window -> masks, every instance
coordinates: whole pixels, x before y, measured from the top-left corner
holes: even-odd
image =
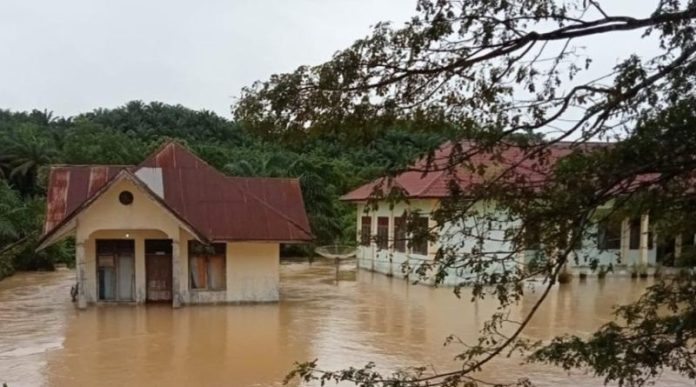
[[[361,245],[366,246],[370,246],[371,230],[371,226],[372,220],[370,216],[363,216],[361,219],[361,228],[360,241]]]
[[[226,287],[226,247],[224,243],[215,243],[210,245],[206,245],[196,241],[189,241],[189,267],[190,289],[213,290],[224,290]]]
[[[379,249],[384,250],[388,250],[389,217],[377,217],[377,231],[376,242]]]
[[[532,224],[528,224],[523,231],[523,236],[524,250],[537,250],[541,249],[541,242],[540,230],[535,227],[532,227]]]
[[[619,222],[604,221],[598,224],[598,248],[603,250],[621,249],[621,226]]]
[[[404,216],[400,217],[394,217],[394,249],[398,252],[406,252],[406,220]]]
[[[629,245],[629,249],[636,250],[640,248],[640,222],[641,222],[639,218],[635,218],[630,221],[630,230]],[[653,249],[652,232],[648,232],[648,249]]]
[[[428,224],[429,222],[428,217],[421,216],[413,217],[413,231],[411,244],[412,252],[416,254],[424,255],[428,255],[428,240],[429,228]]]

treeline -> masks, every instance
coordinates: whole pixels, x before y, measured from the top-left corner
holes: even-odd
[[[0,279],[18,269],[51,269],[56,262],[71,263],[73,258],[70,240],[38,253],[34,251],[41,232],[48,165],[53,164],[136,164],[165,140],[174,138],[180,140],[213,166],[230,175],[284,177],[299,177],[312,228],[318,245],[353,240],[355,233],[353,208],[339,201],[338,197],[352,188],[389,170],[406,164],[415,157],[434,147],[444,139],[444,134],[417,128],[404,122],[342,130],[335,128],[326,132],[300,133],[290,136],[273,136],[271,132],[261,133],[207,111],[195,111],[182,106],[133,101],[114,109],[99,109],[73,117],[55,117],[48,111],[14,112],[0,109]]]

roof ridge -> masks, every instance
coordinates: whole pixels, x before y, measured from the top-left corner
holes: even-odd
[[[167,147],[172,146],[180,148],[183,151],[190,155],[198,161],[210,169],[215,171],[220,174],[225,175],[216,168],[207,162],[199,156],[192,150],[182,144],[179,140],[175,139],[169,139],[152,152],[142,161],[136,165],[135,164],[135,169],[139,169],[143,167],[149,161],[158,154],[165,150]]]
[[[61,168],[84,167],[112,167],[119,168],[132,167],[136,165],[131,164],[74,164],[60,163],[56,163],[49,166],[50,169],[57,168]]]

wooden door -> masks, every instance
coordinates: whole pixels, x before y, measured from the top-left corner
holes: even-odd
[[[146,256],[146,270],[147,292],[147,301],[172,301],[172,256],[158,255],[151,254]]]
[[[146,273],[147,293],[146,297],[147,301],[172,301],[172,277],[173,273],[172,266],[171,240],[146,240]]]

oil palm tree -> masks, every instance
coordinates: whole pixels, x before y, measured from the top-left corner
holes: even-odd
[[[39,167],[49,164],[57,159],[58,153],[54,145],[47,136],[41,135],[37,127],[27,124],[19,127],[8,135],[1,145],[3,157],[0,161],[6,168],[7,177],[19,190],[24,195],[30,195],[37,192],[36,180],[38,173]]]

